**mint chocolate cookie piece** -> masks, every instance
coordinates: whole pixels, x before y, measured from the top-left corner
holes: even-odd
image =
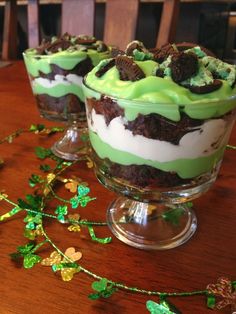
[[[173,55],[178,52],[178,51],[175,46],[169,43],[164,45],[161,48],[157,49],[150,49],[150,53],[151,51],[153,54],[153,58],[155,62],[161,63],[167,59],[170,55]]]
[[[92,36],[88,36],[84,35],[82,36],[80,36],[77,38],[75,43],[78,44],[86,45],[90,45],[96,43],[96,38]]]
[[[178,83],[187,79],[196,74],[198,70],[198,59],[196,55],[192,53],[188,53],[180,52],[175,54],[171,57],[171,61],[169,66],[171,70],[171,76],[174,82]]]
[[[180,42],[182,43],[177,43],[176,46],[179,51],[183,51],[196,47],[200,47],[200,48],[205,54],[209,56],[216,57],[214,53],[208,49],[202,46],[195,43],[187,42]]]
[[[58,39],[52,42],[46,49],[47,53],[54,53],[68,49],[71,45],[71,42],[68,40],[66,40],[62,38],[63,39]]]
[[[200,94],[204,94],[212,92],[218,89],[222,86],[222,82],[219,80],[215,79],[212,84],[200,86],[188,86],[189,90],[193,93]]]
[[[101,77],[110,69],[114,66],[115,66],[115,59],[112,59],[107,62],[107,60],[105,60],[101,62],[101,66],[100,69],[94,74],[98,77]]]
[[[130,58],[126,56],[117,56],[115,60],[115,64],[117,69],[118,69],[120,77],[120,80],[127,81],[137,81],[145,77],[145,75],[144,73],[136,63]]]
[[[128,44],[128,45],[125,51],[126,55],[131,56],[133,56],[133,52],[135,49],[139,51],[146,52],[147,50],[144,46],[142,42],[135,40]]]

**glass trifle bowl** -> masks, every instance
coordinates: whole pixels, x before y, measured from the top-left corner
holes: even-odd
[[[47,41],[44,40],[38,47],[27,49],[23,54],[24,60],[35,99],[41,116],[49,120],[67,123],[67,127],[62,138],[55,143],[52,148],[53,153],[61,158],[69,160],[77,160],[80,154],[81,142],[81,138],[87,131],[87,127],[85,111],[84,97],[81,85],[83,77],[95,66],[103,59],[110,57],[110,49],[101,41],[96,40],[96,38],[84,35],[75,36],[65,33],[61,38],[54,37]]]
[[[89,133],[96,176],[104,186],[120,195],[109,207],[107,211],[108,225],[117,238],[129,245],[143,249],[170,249],[185,243],[194,233],[197,227],[197,218],[192,208],[191,201],[206,192],[212,185],[216,179],[227,143],[235,120],[236,95],[232,76],[235,81],[235,67],[224,63],[217,59],[209,56],[198,46],[181,51],[176,44],[172,52],[170,48],[150,53],[142,44],[136,41],[127,46],[126,54],[102,62],[85,77],[83,87],[86,100],[86,108]],[[174,73],[183,71],[186,63],[188,64],[187,74],[177,80]],[[230,70],[223,77],[218,70],[219,64]],[[214,68],[214,76],[210,82],[212,62],[218,63]],[[195,60],[195,70],[189,71],[191,64]],[[204,78],[203,71],[207,73]]]

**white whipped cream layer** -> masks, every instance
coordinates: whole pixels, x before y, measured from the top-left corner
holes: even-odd
[[[57,74],[56,76],[55,74],[54,80],[50,80],[46,78],[40,78],[42,77],[35,78],[32,82],[33,86],[35,84],[40,85],[46,88],[50,88],[54,87],[58,85],[65,85],[67,86],[73,84],[79,86],[81,86],[82,85],[83,77],[79,76],[75,74],[61,75]]]
[[[131,131],[125,128],[126,119],[120,116],[113,119],[107,127],[103,114],[97,114],[93,108],[90,116],[89,114],[88,124],[90,129],[98,135],[101,140],[116,149],[127,152],[145,159],[161,162],[166,162],[178,159],[194,159],[200,157],[209,156],[221,147],[227,144],[228,139],[231,129],[227,127],[227,123],[222,119],[214,119],[208,120],[194,131],[185,134],[180,140],[179,144],[177,146],[166,141],[162,141],[155,139],[150,139],[140,135],[133,135]]]

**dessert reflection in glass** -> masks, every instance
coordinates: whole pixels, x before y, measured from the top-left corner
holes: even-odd
[[[193,235],[197,227],[197,220],[191,205],[192,200],[199,197],[209,189],[216,179],[227,143],[235,120],[236,95],[235,80],[236,76],[235,66],[224,63],[212,56],[203,48],[188,44],[165,45],[160,49],[149,51],[137,40],[128,45],[125,54],[119,50],[117,57],[103,61],[85,77],[83,87],[85,95],[88,125],[96,176],[103,185],[121,195],[109,207],[107,213],[108,224],[114,234],[122,241],[132,246],[144,249],[168,249],[181,245]]]
[[[41,116],[49,120],[56,121],[66,122],[68,126],[62,138],[53,145],[52,150],[56,156],[69,160],[74,160],[78,159],[81,142],[81,137],[87,130],[85,110],[84,97],[81,85],[83,77],[95,66],[103,59],[110,57],[110,49],[102,42],[97,40],[93,37],[83,35],[77,36],[72,36],[66,33],[60,38],[54,37],[48,41],[43,41],[39,47],[27,49],[23,54],[24,60],[29,77],[33,93],[35,97]]]

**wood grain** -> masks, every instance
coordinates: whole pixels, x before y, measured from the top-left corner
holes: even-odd
[[[5,60],[12,59],[16,59],[17,57],[17,5],[16,0],[10,0],[6,2],[4,10],[4,19],[3,32],[2,53],[2,59]]]
[[[62,3],[62,34],[66,32],[76,35],[83,34],[90,35],[94,35],[94,24],[95,4],[95,0],[64,0]]]
[[[39,15],[39,0],[28,0],[27,10],[28,22],[28,47],[31,48],[36,47],[39,45],[40,41],[40,31],[39,20],[40,22]]]
[[[46,229],[49,235],[63,251],[70,246],[74,246],[83,253],[81,264],[88,269],[104,277],[136,287],[164,291],[188,291],[200,289],[205,289],[206,285],[216,281],[219,276],[227,276],[232,280],[236,280],[236,227],[236,192],[235,151],[227,150],[218,179],[210,191],[193,203],[198,219],[198,231],[190,241],[178,248],[167,251],[142,251],[125,245],[115,238],[111,244],[103,245],[91,241],[86,230],[82,230],[81,234],[73,234],[67,231],[66,226],[56,223],[47,223]],[[152,297],[120,291],[110,298],[96,301],[90,301],[87,296],[92,292],[91,284],[94,280],[82,273],[77,274],[72,281],[66,283],[48,267],[44,267],[38,264],[32,270],[27,270],[16,267],[9,258],[9,254],[15,251],[17,246],[25,244],[28,240],[23,237],[24,224],[23,220],[25,213],[17,215],[9,221],[2,223],[0,227],[1,247],[0,253],[1,271],[0,291],[1,299],[0,313],[7,314],[42,314],[108,313],[117,314],[148,313],[145,307],[146,301],[150,299],[157,301],[156,297]],[[18,128],[26,128],[33,123],[43,123],[48,126],[59,124],[52,123],[40,118],[32,94],[24,66],[21,62],[17,62],[8,67],[0,69],[0,134],[1,138],[10,134]],[[49,148],[59,135],[48,138],[32,134],[23,134],[11,144],[7,143],[0,145],[0,156],[5,160],[5,164],[0,170],[0,190],[4,189],[11,199],[16,202],[18,198],[22,198],[33,191],[28,184],[28,179],[32,173],[40,173],[39,168],[40,161],[36,157],[34,153],[34,147],[41,146]],[[83,164],[75,166],[72,170],[73,174],[80,177],[89,182],[92,196],[96,196],[97,200],[80,210],[81,217],[96,220],[105,220],[107,206],[116,196],[97,182],[92,170],[88,170]],[[231,313],[229,308],[225,308],[222,312],[207,310],[205,297],[196,297],[169,299],[185,314],[204,314]],[[110,231],[105,227],[95,229],[98,237],[111,236]],[[48,246],[39,251],[42,257],[48,256],[53,249]],[[12,208],[1,201],[0,214]],[[229,143],[236,145],[236,132],[235,128]],[[66,199],[70,195],[64,189],[60,192]]]
[[[104,41],[109,44],[117,46],[121,49],[125,49],[127,45],[131,40],[135,39],[135,35],[138,17],[139,0],[128,0],[130,1],[122,0],[107,0],[106,5],[105,21],[104,30]]]
[[[163,4],[162,14],[161,15],[161,19],[156,42],[156,47],[160,47],[165,44],[168,43],[173,43],[175,39],[175,36],[176,32],[179,13],[180,0],[165,0]]]

